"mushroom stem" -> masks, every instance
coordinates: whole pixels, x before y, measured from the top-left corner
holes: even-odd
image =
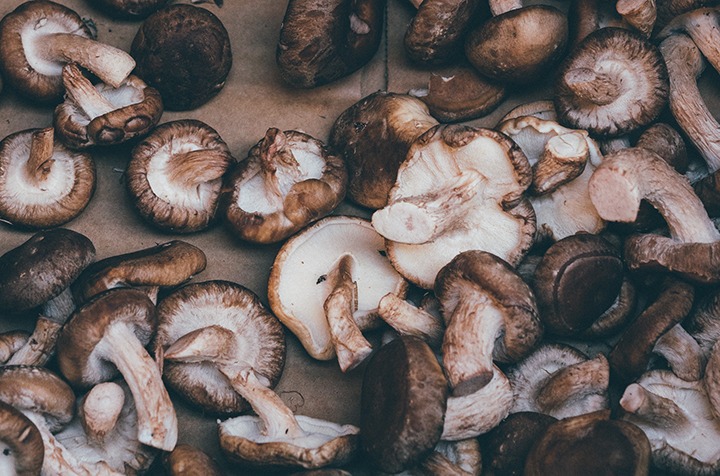
[[[585,398],[585,396],[597,394],[601,395],[607,394],[609,383],[609,364],[607,358],[601,353],[595,358],[562,368],[551,376],[538,392],[536,399],[538,406],[543,413],[548,413],[560,406],[565,405],[569,400]]]
[[[693,8],[683,14],[677,16],[660,31],[656,38],[663,39],[671,35],[679,33],[685,33],[690,37],[704,57],[716,70],[720,72],[720,22],[717,20],[719,15],[716,7]]]
[[[170,182],[178,184],[185,188],[191,188],[203,183],[210,182],[221,178],[227,169],[232,156],[221,150],[215,149],[199,149],[182,153],[174,154],[168,163],[168,178]]]
[[[533,166],[533,180],[530,191],[535,194],[539,195],[551,192],[579,176],[584,170],[590,155],[588,144],[585,136],[578,131],[552,136],[545,145],[542,155]]]
[[[503,332],[503,316],[489,297],[481,292],[472,292],[461,295],[452,315],[445,318],[447,326],[445,332],[442,345],[443,365],[451,387],[453,396],[459,397],[471,394],[488,384],[493,377],[493,351],[497,337]]]
[[[259,145],[260,155],[260,164],[266,187],[270,194],[269,198],[277,200],[281,203],[292,185],[298,182],[300,177],[300,166],[293,154],[291,149],[287,144],[287,137],[283,132],[275,128],[269,128]]]
[[[660,355],[665,358],[674,374],[686,381],[696,381],[701,379],[705,365],[705,358],[702,350],[699,344],[680,324],[677,324],[658,339],[653,349],[653,352]]]
[[[104,337],[95,349],[99,356],[113,363],[126,381],[135,401],[138,420],[138,439],[141,443],[171,452],[177,442],[177,417],[156,364],[129,327],[123,324],[109,325]]]
[[[0,334],[0,364],[4,364],[19,350],[29,341],[29,334],[25,331],[11,331]]]
[[[36,130],[32,134],[29,157],[26,163],[26,170],[28,178],[33,185],[39,186],[46,180],[52,169],[54,161],[53,157],[54,149],[54,129],[50,127],[48,128]]]
[[[332,340],[341,370],[345,372],[354,368],[366,358],[372,351],[372,347],[363,335],[353,318],[353,314],[357,308],[357,285],[353,280],[353,270],[356,262],[354,257],[347,253],[341,256],[332,267],[327,277],[331,290],[323,305],[330,330]]]
[[[88,441],[99,446],[103,445],[106,437],[114,428],[122,411],[125,400],[125,395],[121,386],[113,382],[104,382],[95,386],[85,395],[79,408],[79,414],[83,428],[88,437]]]
[[[444,332],[444,326],[439,318],[428,312],[414,306],[405,300],[392,293],[388,293],[379,301],[378,308],[378,313],[382,319],[401,335],[411,335],[419,337],[426,341],[432,347],[436,348],[441,345]]]
[[[639,384],[633,383],[627,387],[620,401],[621,407],[627,412],[651,426],[672,430],[679,430],[688,425],[692,425],[692,423],[683,409],[670,399],[661,396],[647,390]]]
[[[95,74],[104,82],[118,88],[135,67],[135,61],[129,54],[115,47],[78,35],[70,33],[54,33],[41,36],[42,44],[36,49],[43,59],[50,61],[57,61],[65,63],[76,63]]]
[[[88,79],[82,74],[80,70],[73,62],[63,67],[62,78],[67,94],[72,100],[84,113],[91,120],[108,113],[116,109],[114,105],[100,93]]]
[[[482,178],[478,172],[471,170],[464,171],[443,187],[439,186],[430,193],[400,199],[372,214],[372,224],[376,231],[389,240],[400,243],[419,244],[427,243],[432,241],[461,222],[458,218],[464,216],[471,207],[476,205],[472,199],[478,192]]]
[[[618,86],[623,84],[612,71],[604,72],[600,72],[587,68],[577,68],[566,71],[563,80],[579,99],[598,105],[607,105],[615,101],[624,91]]]
[[[649,37],[654,27],[657,16],[657,12],[656,5],[654,0],[618,0],[616,4],[616,10],[623,18],[629,24],[645,36]]]

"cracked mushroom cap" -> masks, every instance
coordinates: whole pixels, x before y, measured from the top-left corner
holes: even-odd
[[[359,217],[343,216],[332,216],[321,220],[289,239],[278,252],[271,270],[268,287],[268,297],[271,308],[275,314],[300,340],[307,352],[316,359],[329,360],[336,355],[324,305],[332,289],[328,275],[340,257],[351,254],[356,265],[352,275],[357,291],[357,306],[352,316],[355,321],[366,320],[376,314],[379,302],[389,291],[404,297],[408,284],[395,270],[386,256],[382,237],[375,232],[369,221]]]
[[[310,223],[327,215],[339,205],[345,195],[347,184],[347,172],[342,159],[320,141],[305,133],[291,130],[283,132],[272,127],[266,134],[249,152],[247,159],[237,164],[232,170],[224,185],[223,207],[226,223],[234,234],[244,240],[260,243],[270,243],[280,241],[295,233]]]
[[[0,454],[0,474],[13,474],[19,476],[34,476],[40,474],[42,468],[44,456],[44,448],[41,435],[34,423],[18,410],[6,403],[0,401]]]
[[[168,122],[159,126],[131,151],[132,156],[125,173],[127,190],[136,209],[143,219],[161,229],[176,233],[190,233],[208,228],[214,221],[219,207],[223,176],[234,161],[227,145],[215,130],[201,121],[187,119]]]
[[[208,281],[188,285],[172,293],[160,302],[157,309],[158,330],[154,346],[161,353],[186,334],[210,326],[220,326],[232,331],[238,343],[235,347],[237,355],[224,355],[226,359],[244,362],[272,388],[279,382],[285,360],[285,343],[282,325],[261,303],[259,299],[253,292],[238,284],[225,281]],[[164,379],[171,388],[204,411],[216,414],[236,414],[246,409],[247,404],[213,363],[207,362],[177,362],[165,361],[163,368]]]
[[[433,288],[437,273],[459,253],[468,250],[483,250],[494,254],[513,265],[519,262],[532,244],[535,231],[535,216],[532,207],[523,194],[531,182],[531,170],[527,159],[518,146],[506,136],[495,131],[456,124],[434,126],[414,142],[399,169],[395,185],[390,192],[387,206],[375,212],[372,217],[373,226],[386,240],[388,256],[396,269],[411,282],[425,289]]]
[[[58,228],[39,232],[21,245],[7,252],[0,257],[0,308],[10,311],[25,311],[39,306],[57,296],[65,290],[95,258],[95,249],[91,241],[83,235],[68,229]]]
[[[83,212],[94,194],[96,182],[96,170],[94,161],[89,154],[72,151],[53,139],[53,127],[44,129],[29,129],[11,134],[0,141],[0,218],[17,226],[34,229],[55,227],[71,221]]]
[[[588,130],[591,134],[603,136],[616,136],[632,132],[652,122],[666,105],[669,93],[668,71],[658,48],[638,33],[626,29],[609,27],[597,30],[586,37],[565,59],[560,68],[556,85],[554,101],[560,123],[574,128]]]
[[[122,143],[139,136],[146,135],[159,121],[163,112],[163,107],[159,92],[134,75],[129,75],[117,88],[101,82],[94,86],[73,63],[63,67],[63,78],[66,90],[65,101],[56,107],[54,114],[54,124],[59,137],[65,144],[74,149],[81,149],[97,145],[104,146]]]

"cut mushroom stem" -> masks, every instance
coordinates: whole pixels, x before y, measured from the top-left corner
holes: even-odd
[[[622,80],[610,71],[601,73],[589,68],[576,68],[568,71],[564,76],[564,80],[568,88],[572,90],[579,99],[598,105],[607,105],[612,103],[625,92],[617,85],[622,85]]]
[[[546,144],[540,159],[533,166],[533,180],[530,191],[539,195],[551,192],[576,178],[583,172],[590,155],[588,144],[586,136],[577,131],[552,136]]]
[[[54,161],[53,157],[54,147],[54,129],[50,127],[44,129],[40,129],[32,133],[30,153],[26,166],[27,175],[31,183],[36,186],[40,186],[46,179],[51,172]]]
[[[589,395],[606,393],[609,385],[609,364],[606,357],[601,353],[595,358],[562,368],[553,374],[539,391],[537,397],[537,403],[542,412],[549,414],[559,406],[567,404],[567,402],[576,398],[582,398]]]
[[[412,335],[421,338],[427,342],[431,347],[436,348],[441,345],[444,333],[444,326],[440,318],[420,308],[413,306],[412,304],[392,293],[387,293],[380,301],[378,305],[378,313],[383,320],[401,335]]]
[[[685,381],[696,381],[701,379],[705,365],[705,358],[702,350],[699,344],[680,324],[675,324],[671,329],[658,339],[653,349],[653,352],[660,355],[665,358],[674,374]]]
[[[654,427],[680,431],[683,428],[693,424],[683,409],[670,399],[661,396],[647,390],[639,384],[633,383],[627,387],[620,401],[620,405],[625,411],[635,415],[635,417],[640,418],[645,423]]]
[[[4,364],[19,350],[28,342],[30,335],[27,331],[17,330],[19,331],[11,331],[0,334],[0,364]]]
[[[81,423],[90,442],[97,445],[103,445],[108,434],[114,429],[123,408],[125,400],[125,394],[121,386],[113,382],[103,382],[93,387],[84,397],[80,406],[79,413]]]
[[[74,63],[70,63],[63,67],[62,78],[66,93],[74,102],[91,120],[108,113],[116,109],[110,101],[106,99],[82,73]]]
[[[656,4],[654,0],[618,0],[616,4],[616,11],[622,16],[625,21],[645,36],[649,37],[654,27],[657,16]]]
[[[216,149],[199,149],[173,155],[168,164],[168,178],[170,182],[179,184],[184,188],[190,188],[194,186],[213,181],[221,178],[227,169],[231,160],[231,156],[224,151]]]
[[[331,336],[341,370],[345,372],[354,368],[366,358],[372,351],[372,347],[362,334],[353,317],[354,312],[357,308],[357,286],[353,278],[353,270],[356,265],[356,260],[351,254],[345,253],[335,262],[327,276],[332,290],[324,302],[324,309],[329,326]]]
[[[68,63],[76,63],[95,74],[104,82],[118,88],[135,67],[135,61],[129,54],[115,47],[78,35],[70,33],[55,33],[42,36],[38,41],[42,41],[37,50],[44,60]]]

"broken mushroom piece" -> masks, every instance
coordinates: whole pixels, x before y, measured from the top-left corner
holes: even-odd
[[[347,190],[348,198],[362,206],[374,209],[381,208],[387,204],[388,193],[395,182],[399,165],[404,159],[411,144],[425,131],[438,124],[437,120],[430,115],[426,104],[413,96],[382,91],[378,91],[360,100],[341,113],[334,123],[331,131],[329,144],[343,156],[348,172],[349,180]]]
[[[262,139],[249,151],[248,158],[235,166],[225,182],[223,204],[226,223],[234,234],[244,240],[260,243],[271,243],[283,240],[306,226],[310,223],[327,215],[336,208],[345,196],[348,177],[343,161],[321,142],[307,134],[297,131],[282,131],[271,127]]]
[[[165,359],[179,363],[207,363],[216,367],[237,393],[250,404],[257,416],[241,416],[218,422],[220,445],[225,456],[234,463],[253,468],[279,469],[300,468],[310,469],[345,464],[356,455],[358,443],[358,428],[352,425],[341,425],[311,417],[294,415],[275,392],[268,388],[269,381],[266,377],[257,373],[250,362],[243,360],[245,340],[234,332],[220,325],[212,325],[189,332],[173,343],[165,353]],[[259,359],[277,359],[275,355],[260,355]],[[278,334],[283,335],[278,326]]]
[[[57,344],[57,357],[59,368],[67,380],[77,387],[88,387],[111,379],[119,372],[129,386],[137,410],[137,437],[141,443],[168,451],[173,449],[177,440],[177,418],[157,365],[145,349],[156,328],[155,307],[146,294],[138,290],[123,288],[110,290],[92,299],[77,310],[65,326]]]
[[[343,216],[332,216],[321,220],[289,239],[279,251],[271,269],[268,286],[268,300],[274,313],[300,340],[307,352],[315,359],[328,360],[337,355],[340,366],[345,371],[355,368],[370,352],[372,347],[363,336],[357,322],[377,314],[377,307],[382,297],[391,292],[404,298],[408,284],[397,272],[386,257],[382,237],[375,232],[369,221],[359,217]]]
[[[178,233],[191,233],[206,229],[214,222],[219,205],[223,176],[234,161],[227,145],[213,128],[200,121],[187,119],[164,123],[156,128],[141,142],[134,147],[125,173],[127,189],[135,208],[143,219],[160,229]]]
[[[158,123],[163,111],[162,101],[157,90],[148,86],[138,76],[130,75],[116,88],[103,83],[94,86],[74,63],[63,66],[63,82],[66,90],[65,101],[56,107],[54,114],[54,125],[61,140],[71,149],[81,149],[97,145],[104,146],[121,143],[146,134]]]
[[[0,141],[0,218],[10,224],[31,229],[50,228],[65,224],[80,215],[89,203],[95,190],[96,180],[95,164],[90,154],[72,151],[54,139],[54,128],[42,129],[29,129],[11,134]]]
[[[708,216],[701,202],[685,178],[679,174],[656,154],[647,149],[627,148],[605,157],[603,162],[595,171],[589,182],[590,198],[600,216],[609,221],[630,222],[635,221],[641,200],[646,200],[661,213],[669,229],[669,237],[657,234],[638,234],[630,236],[625,243],[624,258],[630,270],[647,269],[663,270],[700,283],[712,283],[720,281],[720,267],[717,262],[720,234]]]
[[[442,347],[443,365],[453,396],[463,396],[474,393],[490,382],[494,374],[493,361],[508,363],[516,362],[528,354],[539,341],[543,332],[533,292],[517,273],[504,261],[491,253],[473,250],[460,253],[438,273],[435,283],[435,293],[441,304],[442,314],[446,324]]]
[[[679,378],[669,371],[663,370],[655,370],[643,374],[637,382],[629,385],[625,390],[619,403],[623,411],[622,418],[638,426],[644,431],[650,442],[652,450],[652,460],[657,469],[684,474],[716,474],[720,469],[720,447],[716,444],[720,439],[720,421],[713,416],[710,403],[701,381],[688,382]]]
[[[367,64],[378,50],[382,36],[385,13],[386,0],[362,0],[358,1],[344,0],[289,0],[283,19],[276,54],[276,60],[282,79],[291,86],[301,88],[311,88],[329,83],[352,73]]]
[[[232,338],[239,342],[227,350],[237,352],[234,354],[224,353],[223,358],[244,362],[269,388],[273,388],[279,381],[285,361],[285,342],[282,328],[279,322],[262,304],[254,293],[241,285],[225,281],[208,281],[187,285],[164,298],[157,307],[158,329],[154,344],[157,361],[161,361],[168,348],[186,334],[208,327],[219,326],[232,332]],[[165,361],[163,365],[163,377],[168,386],[203,411],[215,414],[237,414],[246,409],[248,405],[233,388],[213,361],[199,362]],[[207,342],[208,347],[216,345],[212,342]]]
[[[88,27],[76,12],[60,4],[45,0],[27,1],[5,16],[0,23],[0,67],[4,79],[15,89],[31,99],[44,103],[60,101],[63,93],[62,68],[64,64],[74,62],[98,76],[102,81],[118,88],[135,66],[135,62],[130,55],[119,49],[94,40]]]
[[[34,476],[40,474],[44,460],[44,446],[41,434],[34,423],[20,411],[6,403],[0,401],[0,455],[0,473],[4,474],[22,476]]]
[[[439,125],[429,130],[413,143],[404,162],[400,165],[395,185],[390,192],[387,206],[372,215],[372,225],[386,240],[388,256],[396,269],[410,281],[424,289],[432,289],[438,271],[464,250],[483,250],[494,254],[513,265],[520,261],[532,243],[535,232],[535,217],[531,206],[523,194],[531,182],[531,171],[526,157],[515,143],[506,136],[490,129],[479,129],[464,125]]]
[[[639,34],[623,28],[602,28],[590,34],[566,57],[559,70],[555,91],[554,101],[560,123],[569,127],[586,130],[595,136],[616,136],[632,132],[652,122],[660,113],[666,104],[669,92],[668,71],[658,48]]]

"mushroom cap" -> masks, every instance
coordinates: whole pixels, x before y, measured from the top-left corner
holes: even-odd
[[[61,72],[63,64],[42,60],[32,46],[32,42],[24,39],[25,34],[31,39],[39,35],[62,32],[78,35],[89,39],[93,36],[91,31],[76,12],[58,3],[44,0],[25,1],[11,12],[4,16],[0,23],[0,70],[5,81],[21,94],[39,102],[49,103],[61,100],[64,89]]]
[[[162,123],[133,148],[126,172],[126,186],[135,208],[144,220],[161,229],[177,233],[190,233],[208,228],[214,221],[219,208],[223,174],[234,160],[227,145],[213,128],[201,121],[186,119]],[[173,159],[195,151],[208,151],[207,160],[202,164],[187,160],[179,163]],[[173,178],[180,175],[188,175],[192,178],[188,181]],[[206,179],[205,172],[209,169],[214,169]]]
[[[381,42],[385,12],[385,0],[364,0],[357,2],[342,0],[289,0],[283,19],[276,54],[276,60],[282,79],[291,86],[302,88],[310,88],[329,83],[354,72],[369,62],[376,52]]]
[[[221,476],[223,473],[218,464],[205,452],[188,444],[178,444],[174,450],[164,455],[163,460],[163,465],[169,476]]]
[[[441,438],[448,395],[448,384],[442,370],[429,346],[419,338],[408,336],[401,336],[380,348],[370,359],[364,374],[361,395],[361,413],[360,434],[362,449],[376,468],[386,472],[398,472],[405,468],[409,468],[428,456]]]
[[[6,474],[15,474],[19,476],[34,476],[40,474],[44,458],[44,446],[41,435],[35,424],[20,411],[6,403],[0,401],[0,444],[3,455],[0,459],[0,471]]]
[[[270,273],[268,288],[268,300],[274,313],[300,340],[307,352],[314,358],[322,360],[332,359],[335,355],[328,323],[323,305],[331,290],[326,275],[340,256],[348,253],[354,256],[356,263],[353,279],[357,284],[357,309],[354,314],[355,320],[375,314],[381,298],[390,291],[403,297],[407,289],[407,282],[395,270],[385,255],[383,239],[365,218],[346,216],[331,216],[317,222],[286,241],[277,254]]]
[[[209,281],[187,285],[165,297],[157,307],[158,330],[155,339],[155,348],[165,350],[180,338],[190,332],[213,325],[221,326],[233,332],[237,341],[237,355],[224,355],[226,359],[245,363],[260,377],[267,380],[269,387],[274,387],[280,379],[285,361],[285,340],[281,324],[262,304],[257,296],[250,290],[238,284],[226,281]],[[210,362],[183,363],[166,361],[163,368],[164,380],[174,390],[204,411],[216,414],[236,414],[246,409],[247,404],[232,387],[225,376]]]
[[[479,24],[469,32],[465,41],[465,53],[467,58],[482,75],[497,81],[525,84],[538,80],[542,73],[559,61],[564,53],[568,38],[568,24],[566,15],[556,8],[548,5],[531,5],[495,16]]]
[[[33,133],[40,129],[29,129],[10,134],[0,142],[0,217],[9,222],[29,229],[49,228],[65,224],[78,216],[86,207],[94,194],[96,183],[96,171],[95,162],[89,154],[70,150],[62,144],[55,141],[52,153],[52,167],[42,183],[38,186],[28,180],[26,171]]]
[[[301,438],[289,438],[276,441],[263,435],[263,425],[259,417],[251,416],[240,416],[218,423],[220,447],[226,458],[235,463],[252,468],[278,469],[302,468],[311,469],[326,466],[342,466],[354,458],[357,453],[358,443],[358,428],[351,425],[340,425],[308,416],[296,415],[297,422],[307,435]]]
[[[96,117],[90,117],[69,97],[56,107],[54,114],[54,124],[58,135],[65,144],[74,149],[82,149],[96,145],[105,146],[121,143],[146,134],[159,122],[163,112],[162,100],[157,89],[150,87],[137,76],[129,75],[117,89],[102,82],[94,87],[116,108],[110,112]]]
[[[382,91],[378,91],[363,98],[341,113],[334,123],[330,135],[329,144],[343,156],[348,171],[349,181],[347,189],[348,198],[360,205],[375,209],[381,208],[387,204],[388,193],[396,181],[398,169],[413,141],[438,122],[429,113],[427,106],[420,100],[409,95]]]
[[[92,3],[100,7],[112,17],[124,19],[135,19],[145,17],[158,10],[167,4],[169,0],[93,0]]]
[[[58,228],[36,233],[24,243],[0,256],[0,308],[11,311],[24,311],[37,307],[55,297],[65,290],[95,258],[95,249],[91,241],[83,235],[68,229]]]
[[[622,285],[625,272],[620,252],[601,236],[590,234],[576,234],[558,241],[547,250],[535,271],[533,285],[542,321],[547,331],[561,335],[576,335],[588,329],[616,301]]]
[[[192,110],[207,102],[222,89],[232,66],[231,44],[228,33],[221,21],[211,11],[188,4],[172,4],[150,15],[142,24],[132,42],[130,53],[137,63],[136,74],[159,91],[166,109],[171,110]]]
[[[669,93],[669,82],[667,68],[658,48],[638,33],[622,28],[607,27],[597,30],[590,34],[568,54],[559,69],[554,101],[560,123],[575,128],[588,130],[592,134],[606,136],[616,136],[634,131],[652,122],[660,113],[666,104]],[[593,75],[611,75],[618,96],[603,106],[575,94],[568,84],[569,73],[591,71]]]
[[[227,177],[224,188],[231,190],[223,198],[225,221],[234,234],[245,240],[261,243],[270,243],[280,241],[295,233],[312,222],[327,215],[338,206],[345,196],[348,176],[343,159],[320,141],[305,133],[292,130],[282,132],[273,128],[249,152],[247,159],[238,163]],[[283,166],[281,157],[274,156],[265,149],[274,145],[282,142],[282,149],[289,152],[297,163],[291,170]],[[276,167],[272,172],[278,185],[276,190],[267,181],[265,167]],[[262,163],[269,158],[272,164]]]
[[[142,345],[147,345],[156,329],[155,307],[144,291],[128,288],[112,289],[96,296],[76,310],[64,327],[58,339],[56,348],[58,364],[61,372],[73,386],[86,387],[112,379],[118,372],[115,366],[94,353],[96,345],[103,339],[106,329],[113,325],[125,325],[130,327]]]

